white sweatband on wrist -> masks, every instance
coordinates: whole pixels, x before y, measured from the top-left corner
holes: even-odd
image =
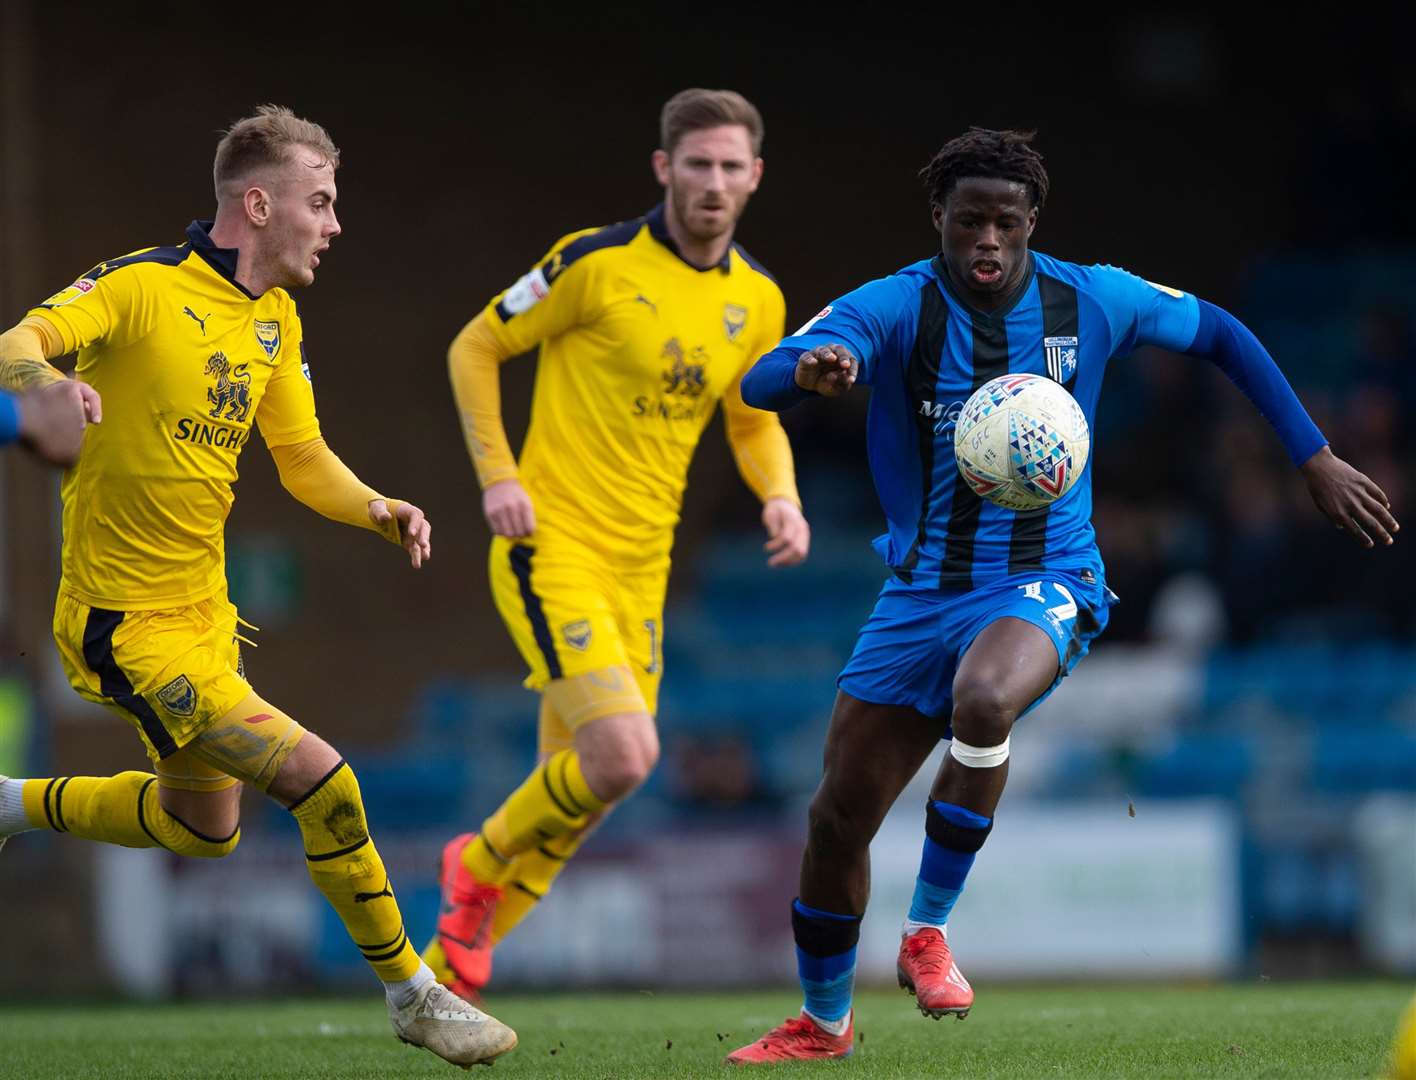
[[[956,737],[951,741],[950,754],[963,765],[974,768],[992,768],[1003,764],[1009,757],[1010,736],[999,745],[985,748],[975,747],[965,743]]]

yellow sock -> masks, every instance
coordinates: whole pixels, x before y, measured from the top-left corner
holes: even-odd
[[[508,881],[514,859],[548,841],[583,828],[587,815],[604,809],[606,804],[596,797],[586,783],[576,750],[566,749],[553,755],[539,765],[522,785],[485,821],[478,837],[462,851],[463,864],[481,882],[500,883]]]
[[[25,780],[21,795],[25,813],[33,825],[97,841],[134,848],[162,847],[183,855],[202,857],[221,857],[233,850],[239,842],[239,829],[222,839],[203,836],[159,805],[157,776],[130,770],[110,777],[62,777]]]
[[[493,915],[490,936],[493,943],[499,942],[529,914],[550,889],[555,879],[590,832],[590,828],[582,828],[547,841],[538,847],[519,856],[513,861],[507,880],[509,884]]]
[[[408,939],[386,870],[369,834],[357,780],[348,765],[343,761],[290,808],[301,830],[309,873],[314,883],[341,918],[349,934],[379,978],[386,983],[410,978],[420,968],[420,959]]]

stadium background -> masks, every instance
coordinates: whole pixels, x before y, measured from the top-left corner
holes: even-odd
[[[914,173],[943,140],[970,124],[1038,127],[1054,189],[1033,244],[1065,259],[1112,262],[1225,305],[1268,343],[1339,452],[1379,481],[1408,519],[1415,456],[1405,425],[1416,402],[1416,85],[1396,24],[1293,26],[1280,49],[1271,28],[1170,10],[1106,20],[1051,6],[995,18],[906,14],[872,27],[720,7],[696,19],[631,8],[581,13],[518,6],[406,5],[395,25],[342,23],[327,9],[236,14],[171,3],[54,6],[13,0],[0,7],[0,316],[7,322],[102,258],[177,239],[189,220],[211,214],[209,167],[217,129],[269,99],[323,122],[341,147],[341,236],[301,304],[325,436],[364,479],[423,506],[435,524],[436,560],[418,575],[378,541],[319,519],[284,495],[262,448],[247,452],[228,535],[233,596],[262,632],[246,663],[261,691],[340,746],[355,763],[413,930],[432,923],[432,858],[448,832],[478,822],[530,763],[533,702],[485,588],[486,528],[446,386],[444,348],[460,325],[567,230],[637,216],[659,198],[648,169],[660,102],[684,85],[734,86],[759,104],[767,121],[766,176],[738,237],[782,282],[794,326],[840,292],[929,253],[936,242]],[[1251,975],[1416,970],[1416,642],[1412,544],[1364,554],[1325,525],[1254,411],[1205,363],[1152,353],[1113,366],[1097,424],[1097,525],[1112,584],[1124,599],[1101,646],[1064,691],[1023,725],[999,828],[955,923],[976,975]],[[711,982],[791,980],[785,911],[836,671],[882,577],[866,543],[880,524],[863,461],[864,396],[843,405],[807,404],[786,417],[816,547],[806,568],[767,573],[752,499],[736,478],[715,422],[691,475],[669,598],[660,773],[610,823],[501,962],[508,982],[671,983],[688,971]],[[8,847],[0,870],[10,935],[0,991],[86,988],[155,993],[367,983],[307,884],[284,816],[250,798],[242,850],[226,864],[197,866],[33,835]],[[126,726],[66,690],[47,634],[58,560],[56,480],[13,454],[3,461],[0,615],[0,772],[44,775],[141,767]],[[885,958],[917,856],[919,800],[909,794],[879,840],[867,947]],[[505,410],[515,443],[524,429],[534,364],[504,368]]]

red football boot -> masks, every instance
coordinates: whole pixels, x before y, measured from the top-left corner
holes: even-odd
[[[455,978],[446,984],[462,998],[475,1002],[490,979],[492,970],[493,946],[490,936],[492,916],[502,896],[501,886],[477,881],[462,863],[462,851],[478,834],[468,833],[453,838],[443,849],[440,871],[442,898],[434,945],[440,945],[446,966]],[[446,973],[430,961],[441,982]],[[424,955],[435,951],[431,945]]]
[[[915,995],[920,1012],[937,1019],[949,1013],[962,1019],[968,1014],[974,999],[972,988],[954,962],[944,934],[931,926],[903,938],[897,961],[897,974],[899,985]]]
[[[843,1035],[831,1035],[804,1013],[795,1018],[790,1018],[754,1042],[727,1055],[725,1063],[734,1065],[767,1064],[783,1061],[796,1060],[841,1058],[851,1055],[853,1049],[853,1012]]]

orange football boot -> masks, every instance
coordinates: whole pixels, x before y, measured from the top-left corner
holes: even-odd
[[[764,1064],[793,1060],[844,1058],[852,1053],[854,1028],[852,1013],[845,1031],[839,1036],[827,1032],[804,1013],[795,1018],[790,1018],[754,1042],[727,1055],[725,1063],[736,1065]]]
[[[927,927],[903,938],[897,961],[898,984],[915,996],[921,1013],[937,1019],[951,1013],[961,1019],[966,1018],[974,999],[973,990],[956,965],[944,934],[936,928]]]

